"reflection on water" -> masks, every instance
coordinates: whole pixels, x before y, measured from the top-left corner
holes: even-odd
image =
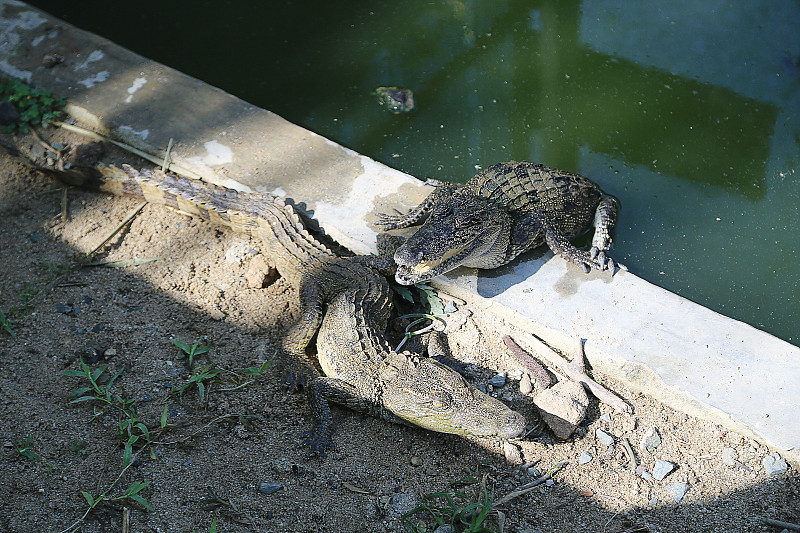
[[[800,7],[794,0],[759,3],[720,0],[680,1],[662,5],[618,1],[472,1],[367,3],[348,1],[287,4],[242,2],[141,2],[117,5],[116,21],[108,20],[106,3],[92,0],[78,4],[40,1],[31,2],[85,29],[100,33],[129,48],[195,76],[369,156],[420,177],[466,180],[478,169],[502,160],[527,159],[585,174],[621,200],[623,207],[614,255],[638,275],[707,306],[798,343],[800,300],[793,298],[799,282],[800,185],[796,171],[800,162],[800,41],[796,38]],[[414,92],[415,111],[408,114],[389,114],[370,93],[380,86],[406,86]]]

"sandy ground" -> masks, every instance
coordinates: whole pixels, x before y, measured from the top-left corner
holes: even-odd
[[[0,311],[24,304],[26,293],[39,292],[11,326],[17,337],[0,332],[0,529],[10,532],[51,532],[67,530],[89,507],[83,493],[119,497],[134,483],[150,482],[139,494],[154,508],[151,512],[129,499],[100,504],[80,525],[82,532],[124,531],[123,519],[131,532],[210,531],[215,518],[217,531],[316,532],[403,531],[398,514],[426,495],[451,488],[458,480],[483,478],[496,500],[537,477],[530,464],[543,473],[561,459],[568,463],[553,480],[503,505],[504,531],[517,533],[575,531],[781,531],[761,524],[764,517],[800,523],[800,479],[795,471],[767,477],[761,460],[773,451],[711,423],[692,418],[606,379],[602,381],[634,406],[633,418],[615,414],[593,400],[588,419],[569,442],[556,442],[552,436],[532,436],[504,451],[502,443],[450,436],[392,424],[334,406],[336,450],[324,459],[310,458],[300,443],[311,422],[304,396],[283,394],[273,366],[244,386],[245,376],[225,373],[206,383],[207,399],[200,400],[197,388],[188,388],[181,399],[169,391],[188,382],[187,361],[169,339],[204,339],[214,347],[195,362],[229,370],[258,366],[274,357],[282,336],[297,317],[296,292],[281,279],[264,289],[249,289],[243,275],[259,246],[256,239],[230,233],[159,206],[148,206],[102,249],[97,261],[160,258],[137,266],[79,268],[47,284],[55,272],[100,244],[140,202],[69,188],[67,221],[62,220],[62,186],[49,177],[0,154],[0,249],[2,253]],[[462,309],[448,319],[448,338],[455,356],[479,367],[477,381],[484,384],[498,371],[509,371],[509,383],[492,392],[525,415],[532,425],[537,419],[531,399],[519,393],[519,372],[500,339],[514,329]],[[93,370],[108,364],[104,377],[123,370],[111,389],[114,395],[134,400],[137,414],[148,426],[156,441],[125,470],[123,442],[117,438],[120,413],[89,402],[70,404],[70,394],[86,382],[59,372],[79,369],[82,356]],[[664,441],[652,454],[638,448],[643,435],[655,425]],[[672,462],[677,468],[661,481],[647,478],[657,458]],[[633,471],[621,444],[627,437],[643,467]],[[596,438],[597,428],[616,436],[616,445],[606,449]],[[668,490],[678,482],[690,487],[679,504]],[[168,430],[156,436],[166,403]],[[479,484],[457,488],[475,499]],[[270,495],[258,490],[265,483],[281,487]],[[579,464],[581,452],[592,454],[591,463]]]

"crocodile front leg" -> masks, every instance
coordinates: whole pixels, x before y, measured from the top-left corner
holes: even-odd
[[[414,208],[410,210],[405,214],[390,215],[381,213],[376,215],[380,218],[375,224],[384,226],[385,231],[404,228],[416,225],[430,212],[435,204],[443,199],[449,198],[458,188],[456,185],[435,180],[428,180],[428,184],[434,185],[437,187],[424,201]]]
[[[617,205],[615,199],[609,196],[602,196],[595,213],[593,224],[595,228],[590,255],[591,259],[596,259],[599,263],[613,272],[615,268],[615,262],[604,253],[610,248],[612,240],[611,235],[616,221],[617,213]],[[628,268],[621,264],[616,264],[616,266],[623,270]]]

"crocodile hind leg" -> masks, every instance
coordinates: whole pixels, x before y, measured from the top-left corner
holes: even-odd
[[[575,264],[582,268],[588,274],[592,268],[599,270],[603,270],[608,267],[608,263],[601,263],[597,257],[592,257],[591,253],[580,249],[571,244],[567,238],[559,231],[550,227],[545,227],[545,240],[547,245],[553,252],[566,260]]]
[[[390,215],[381,213],[376,214],[379,219],[375,224],[384,226],[385,231],[404,228],[416,225],[431,211],[436,203],[442,199],[449,198],[458,187],[453,184],[428,179],[428,183],[436,186],[436,188],[424,201],[414,208],[410,210],[405,214]]]
[[[600,201],[596,210],[593,223],[595,230],[590,253],[591,258],[597,260],[605,269],[606,267],[613,272],[615,268],[615,261],[606,255],[606,251],[610,248],[612,239],[611,234],[616,221],[617,213],[617,205],[615,199],[609,196],[603,196]],[[616,264],[622,271],[628,268],[621,264]]]
[[[316,285],[312,283],[303,283],[298,291],[301,307],[300,319],[290,330],[283,341],[283,371],[281,379],[283,386],[287,392],[293,392],[300,387],[305,387],[309,381],[320,375],[306,353],[306,349],[313,337],[317,332],[322,322],[323,312],[322,298]]]

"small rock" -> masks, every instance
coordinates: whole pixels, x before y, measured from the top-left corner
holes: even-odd
[[[251,259],[244,277],[249,288],[257,289],[266,287],[274,283],[278,276],[277,270],[274,264],[270,264],[263,254],[258,254]]]
[[[733,448],[727,447],[722,450],[720,457],[722,463],[726,465],[731,467],[735,466],[738,462],[738,452]]]
[[[423,459],[417,456],[412,456],[410,459],[410,464],[415,467],[421,466],[423,463]]]
[[[455,301],[451,300],[449,301],[448,301],[444,308],[444,312],[448,314],[456,312],[458,309],[457,305],[456,305]]]
[[[278,483],[262,482],[259,486],[259,492],[269,495],[275,493],[283,488],[282,484]]]
[[[533,401],[540,412],[542,420],[553,432],[557,438],[564,440],[570,437],[585,417],[589,402],[588,397],[582,385],[571,381],[560,381],[550,388],[543,391],[536,396]]]
[[[596,432],[596,436],[599,442],[604,446],[608,448],[614,444],[614,437],[602,430],[598,429]]]
[[[631,432],[635,430],[637,425],[637,419],[632,416],[628,416],[624,418],[622,425],[623,432]]]
[[[397,493],[392,498],[392,510],[399,515],[409,512],[419,505],[419,499],[413,493]]]
[[[521,394],[526,395],[531,393],[533,389],[531,379],[527,373],[523,373],[522,377],[521,377],[519,385],[519,389]]]
[[[453,533],[453,527],[449,524],[445,524],[436,528],[433,533]]]
[[[506,384],[507,376],[506,372],[502,372],[497,374],[488,381],[488,385],[489,384],[496,388],[501,388]]]
[[[676,482],[666,486],[665,489],[668,493],[672,495],[676,503],[680,503],[688,490],[689,490],[690,486],[689,484],[681,482]]]
[[[234,244],[227,249],[225,253],[225,260],[232,263],[241,264],[248,255],[255,255],[259,253],[247,243],[243,242]]]
[[[640,474],[640,475],[644,480],[649,481],[653,479],[653,476],[650,472],[646,471],[645,471]]]
[[[657,459],[655,463],[652,474],[655,479],[659,481],[663,480],[667,475],[675,469],[676,465],[668,461]]]
[[[610,413],[605,413],[599,417],[599,420],[610,424],[612,422],[611,415]]]
[[[534,466],[529,466],[526,471],[527,475],[533,478],[536,478],[541,477],[541,473],[539,469]]]
[[[585,451],[580,454],[580,455],[578,459],[579,464],[584,465],[590,463],[593,459],[593,457],[589,452]]]
[[[514,464],[518,464],[522,462],[522,458],[520,450],[517,446],[510,442],[506,441],[503,444],[503,450],[506,460],[510,463]]]
[[[657,428],[654,426],[649,428],[643,437],[639,445],[640,449],[648,452],[652,454],[657,447],[661,445],[662,441]]]
[[[781,474],[786,472],[789,469],[786,462],[777,452],[767,456],[761,461],[766,471],[767,475],[772,476]]]

